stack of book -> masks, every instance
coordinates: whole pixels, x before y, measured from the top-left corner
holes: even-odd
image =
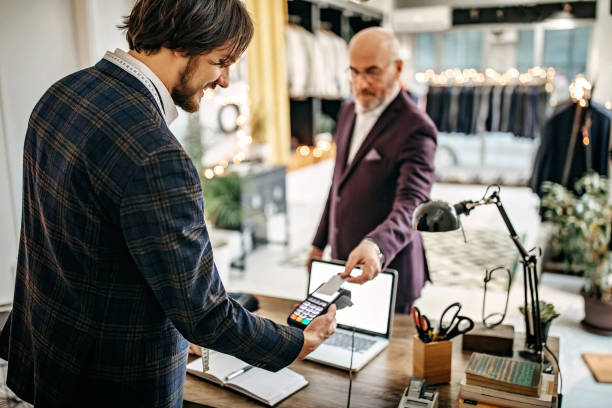
[[[540,363],[510,358],[501,357],[479,353],[473,353],[467,365],[465,377],[461,383],[459,405],[461,407],[499,407],[516,408],[539,407],[552,407],[554,402],[555,378],[553,374],[544,374]]]

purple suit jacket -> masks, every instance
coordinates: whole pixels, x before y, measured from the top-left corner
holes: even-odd
[[[434,179],[434,159],[437,131],[432,121],[401,91],[383,112],[374,126],[363,142],[350,165],[346,166],[356,115],[353,102],[346,104],[340,111],[335,136],[337,155],[330,192],[313,244],[317,248],[323,249],[328,243],[331,247],[333,259],[345,260],[364,237],[372,238],[379,246],[385,257],[384,268],[389,267],[399,270],[399,277],[396,307],[397,312],[408,313],[414,300],[419,297],[421,290],[429,276],[421,234],[412,229],[412,213],[417,206],[428,199]]]

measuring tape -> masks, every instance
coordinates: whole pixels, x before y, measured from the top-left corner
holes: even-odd
[[[145,76],[142,72],[124,60],[112,53],[107,51],[105,55],[104,54],[104,59],[108,61],[121,68],[135,77],[148,89],[154,98],[161,112],[165,112],[158,93],[157,88],[153,84],[149,78]]]

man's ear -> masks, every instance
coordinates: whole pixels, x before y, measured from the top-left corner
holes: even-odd
[[[172,57],[173,64],[181,68],[179,69],[184,69],[187,65],[189,61],[190,57],[188,56],[186,52],[177,50],[168,50],[171,57]]]
[[[179,58],[186,58],[188,57],[186,53],[183,51],[178,50],[176,49],[172,49],[174,50],[170,50],[170,51],[174,57]]]
[[[394,61],[397,72],[396,70],[396,74],[398,78],[401,74],[403,67],[403,60],[399,59],[398,59]]]

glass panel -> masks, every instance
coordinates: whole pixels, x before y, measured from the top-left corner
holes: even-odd
[[[434,34],[428,33],[422,33],[416,35],[416,66],[417,72],[423,72],[429,69],[435,69],[435,39]]]
[[[461,69],[470,68],[481,70],[482,60],[483,36],[481,30],[461,30],[463,31],[450,32],[444,33],[442,37],[442,70],[457,68]]]
[[[461,69],[466,68],[473,68],[481,71],[482,60],[483,44],[483,35],[481,31],[474,30],[472,31],[468,31],[464,33],[466,38],[466,47],[464,55],[466,58],[463,66],[460,66]]]
[[[573,41],[573,47],[571,57],[572,64],[570,74],[572,78],[579,73],[585,73],[586,69],[586,64],[589,45],[590,33],[590,27],[578,27],[573,32],[574,36]]]
[[[534,65],[534,30],[519,30],[518,34],[517,51],[517,68],[520,72],[524,72],[533,67]]]
[[[572,80],[577,73],[585,73],[591,28],[587,26],[574,29],[566,30],[546,30],[545,35],[543,62],[544,66],[551,66],[555,68],[558,76],[562,76],[566,77],[568,82]]]
[[[558,70],[565,69],[566,71],[570,61],[570,55],[569,48],[571,33],[572,30],[546,30],[545,33],[543,63],[546,66],[552,66]]]

